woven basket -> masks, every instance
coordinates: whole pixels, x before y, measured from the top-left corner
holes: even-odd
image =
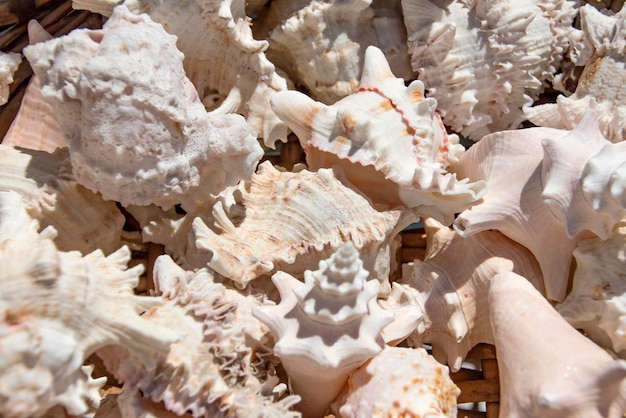
[[[71,0],[0,0],[0,49],[4,52],[20,52],[28,43],[27,24],[30,19],[36,19],[52,36],[61,36],[78,27],[84,27],[94,29],[102,26],[103,16],[86,11],[72,10]],[[495,347],[485,344],[480,344],[471,350],[467,357],[467,364],[472,364],[473,368],[468,367],[451,374],[452,379],[461,390],[458,402],[463,409],[459,409],[458,417],[476,417],[497,418],[499,413],[499,389],[498,370]],[[0,108],[0,137],[4,137],[20,106],[24,92],[32,73],[27,61],[23,60],[10,87],[9,102]],[[148,294],[153,290],[152,275],[152,266],[156,258],[163,253],[163,247],[158,244],[135,242],[131,264],[144,264],[146,272],[136,290],[137,294]],[[401,247],[397,256],[398,270],[401,264],[418,259],[423,261],[426,249],[426,236],[423,230],[411,230],[402,232]],[[267,151],[263,159],[290,169],[296,164],[304,161],[304,152],[293,134],[286,143],[278,145],[276,150]],[[120,386],[106,371],[97,357],[93,355],[87,360],[95,364],[94,377],[107,376],[109,380],[102,393],[115,392]],[[128,215],[125,230],[134,231],[140,230],[137,223]]]

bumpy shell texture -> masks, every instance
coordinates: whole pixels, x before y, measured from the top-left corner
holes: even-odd
[[[192,84],[185,76],[182,64],[183,56],[176,48],[176,39],[146,15],[134,15],[123,6],[118,6],[102,30],[94,31],[87,30],[75,31],[66,36],[27,47],[24,51],[42,84],[42,96],[52,104],[69,144],[74,175],[81,184],[102,194],[104,198],[118,201],[123,204],[171,206],[182,202],[190,209],[196,199],[202,199],[250,175],[263,152],[244,119],[238,115],[208,116]]]
[[[424,98],[424,85],[418,80],[406,87],[403,81],[392,74],[384,55],[378,48],[370,46],[366,51],[363,73],[357,92],[327,107],[298,92],[280,92],[271,99],[272,107],[297,135],[307,154],[307,162],[311,170],[336,165],[341,167],[349,180],[376,204],[392,207],[402,206],[436,218],[445,223],[450,223],[454,215],[481,198],[485,191],[483,182],[471,183],[465,180],[458,181],[455,175],[446,172],[447,165],[458,160],[464,149],[456,135],[448,136],[439,117],[436,113],[437,101]]]
[[[10,52],[2,52],[0,55],[0,105],[7,103],[9,95],[9,86],[13,81],[13,77],[19,66],[22,60],[21,55],[22,54]]]

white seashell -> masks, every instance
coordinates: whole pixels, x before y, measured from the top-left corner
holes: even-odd
[[[19,150],[9,146],[0,145],[0,190],[18,192],[30,217],[38,220],[41,228],[52,226],[59,232],[54,241],[59,250],[64,251],[77,250],[86,254],[98,249],[108,254],[118,249],[121,244],[121,235],[125,220],[113,201],[103,201],[101,197],[78,184],[71,173],[71,167],[67,148],[59,149],[53,153],[24,149]]]
[[[392,241],[403,228],[413,221],[397,211],[379,212],[372,208],[368,200],[342,183],[341,178],[334,170],[322,169],[316,172],[302,171],[295,173],[278,171],[268,162],[263,162],[250,182],[242,182],[239,186],[228,189],[220,195],[212,210],[212,219],[194,219],[193,226],[197,248],[204,253],[210,252],[208,264],[213,270],[243,286],[262,274],[270,274],[278,270],[301,276],[305,269],[315,268],[320,259],[330,256],[338,247],[351,240],[363,255],[364,266],[388,293],[389,270],[392,258],[391,249]]]
[[[619,354],[622,358],[626,357],[626,331],[624,319],[626,312],[626,220],[615,225],[612,236],[605,241],[598,238],[582,241],[574,251],[577,266],[574,276],[572,289],[563,303],[557,306],[559,313],[573,326],[584,331],[586,335],[601,346]]]
[[[338,165],[343,169],[349,181],[370,198],[375,204],[408,207],[418,214],[431,216],[450,224],[454,215],[479,199],[485,191],[483,183],[469,183],[465,180],[457,181],[456,176],[445,171],[448,164],[457,160],[464,150],[456,135],[448,136],[435,109],[438,103],[433,99],[424,99],[424,85],[419,81],[414,81],[406,88],[402,79],[394,78],[382,52],[374,47],[367,47],[363,72],[358,92],[328,107],[300,93],[291,91],[278,93],[270,100],[274,110],[294,130],[306,152],[307,164],[313,169]]]
[[[7,103],[9,96],[9,85],[14,82],[13,76],[22,61],[21,54],[12,52],[0,52],[0,105],[3,105]]]
[[[98,389],[104,384],[103,379],[92,380],[88,377],[92,370],[81,368],[85,359],[98,348],[108,345],[121,345],[132,353],[163,352],[176,337],[174,332],[152,325],[137,315],[144,310],[160,302],[159,298],[139,297],[132,294],[144,267],[138,266],[127,270],[126,266],[131,257],[127,246],[106,257],[98,250],[83,257],[79,252],[58,252],[51,239],[56,232],[53,228],[47,228],[39,235],[37,222],[29,218],[21,202],[20,196],[14,192],[0,192],[0,280],[3,290],[0,297],[0,414],[4,417],[43,417],[48,409],[57,405],[63,406],[69,415],[81,415],[99,403]],[[149,367],[153,361],[147,356],[143,359]]]
[[[26,89],[19,109],[9,129],[2,140],[2,144],[52,152],[57,148],[67,146],[67,142],[57,120],[51,105],[44,101],[41,95],[41,84],[37,76],[33,74]],[[47,41],[53,37],[36,21],[32,19],[28,24],[29,44]]]
[[[264,52],[268,46],[267,41],[258,41],[253,38],[249,19],[245,14],[245,0],[206,0],[202,1],[186,0],[127,0],[123,3],[134,13],[148,13],[153,20],[162,24],[167,31],[177,36],[177,46],[185,54],[184,67],[187,75],[198,91],[203,103],[217,114],[239,113],[245,117],[257,136],[262,137],[266,146],[273,148],[276,140],[287,141],[287,128],[274,113],[269,105],[269,100],[274,93],[288,89],[288,81],[276,72],[275,67],[266,57]]]
[[[543,282],[539,266],[528,250],[496,231],[485,231],[463,238],[454,231],[429,218],[423,220],[427,236],[428,247],[424,261],[416,260],[403,266],[401,279],[395,283],[388,304],[393,308],[408,304],[402,299],[408,297],[409,305],[419,312],[420,319],[413,335],[409,336],[409,345],[418,347],[425,343],[432,345],[434,356],[455,371],[459,370],[468,352],[479,343],[494,344],[489,321],[488,287],[494,276],[503,271],[512,271],[526,276],[536,288],[543,292]]]
[[[611,234],[614,224],[626,216],[626,142],[614,144],[605,139],[600,132],[595,113],[589,110],[576,128],[563,138],[547,139],[543,142],[544,154],[542,169],[543,199],[558,219],[566,225],[568,235],[571,239],[586,229],[606,240]]]
[[[575,92],[570,97],[560,95],[555,103],[549,103],[523,109],[526,115],[534,125],[565,129],[572,129],[579,124],[587,110],[591,108],[597,113],[601,132],[603,136],[613,142],[623,141],[626,137],[626,127],[625,121],[626,108],[622,99],[626,93],[626,62],[624,58],[626,50],[626,22],[626,7],[615,15],[607,16],[589,4],[580,8],[581,26],[590,50],[591,58],[578,64],[586,65],[581,75]]]
[[[413,68],[429,89],[429,95],[438,101],[444,122],[456,132],[475,140],[489,133],[518,127],[525,119],[522,109],[531,105],[534,99],[543,89],[542,81],[551,79],[569,46],[569,38],[576,12],[576,2],[564,0],[539,1],[535,0],[507,1],[466,0],[446,2],[403,0],[402,4]]]
[[[547,128],[531,128],[521,130],[500,132],[486,136],[467,151],[453,169],[461,177],[467,177],[473,181],[484,180],[489,190],[480,203],[461,213],[455,221],[454,228],[461,236],[466,237],[475,233],[491,229],[498,230],[511,239],[526,247],[535,256],[541,268],[547,299],[561,301],[565,298],[569,280],[572,252],[581,239],[589,238],[593,235],[587,232],[570,239],[565,224],[557,218],[543,200],[542,167],[544,152],[542,145],[544,141],[559,140],[569,132]]]
[[[386,346],[381,352],[350,374],[347,386],[331,407],[337,418],[354,418],[369,417],[373,418],[402,417],[457,418],[456,400],[460,392],[459,388],[453,383],[449,376],[449,369],[439,363],[422,348],[415,349]]]
[[[168,34],[146,15],[135,16],[123,6],[118,6],[101,31],[80,30],[63,37],[26,47],[24,51],[42,83],[42,94],[54,107],[69,144],[73,173],[80,183],[102,194],[104,198],[118,201],[123,205],[133,204],[142,205],[155,204],[166,207],[181,203],[191,209],[198,200],[250,176],[263,151],[242,117],[238,115],[208,116],[192,85],[185,77],[182,65],[183,55],[176,49],[174,36]]]
[[[167,256],[160,256],[155,263],[155,281],[165,300],[163,304],[147,312],[143,317],[145,321],[157,326],[175,330],[182,334],[182,338],[170,346],[169,352],[149,354],[155,358],[156,366],[152,368],[144,367],[142,358],[105,347],[97,352],[107,367],[119,381],[124,382],[124,391],[131,393],[141,390],[144,396],[155,402],[162,402],[167,410],[180,415],[189,410],[194,417],[208,416],[213,417],[239,416],[244,417],[296,417],[297,413],[287,410],[298,398],[290,396],[275,402],[272,390],[278,381],[268,360],[267,329],[250,314],[253,307],[263,305],[259,297],[242,294],[215,281],[213,274],[205,269],[194,273],[184,271]]]
[[[369,273],[364,269],[355,246],[350,241],[341,247],[327,260],[320,261],[318,271],[305,271],[305,283],[283,272],[279,272],[272,276],[272,280],[280,292],[281,302],[278,306],[254,308],[252,313],[269,327],[275,339],[274,352],[280,359],[289,377],[292,390],[302,397],[302,402],[295,406],[306,417],[322,417],[345,384],[349,373],[382,350],[383,342],[380,334],[383,328],[393,321],[394,313],[380,308],[376,301],[379,285],[377,280],[367,280]]]
[[[490,315],[498,356],[499,374],[501,386],[500,401],[500,416],[513,418],[524,417],[563,418],[615,418],[622,417],[626,411],[626,397],[623,386],[626,375],[626,361],[616,360],[568,324],[539,292],[523,277],[511,272],[503,272],[493,278],[489,294]]]

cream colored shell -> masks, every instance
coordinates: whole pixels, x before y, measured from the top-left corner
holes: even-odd
[[[19,66],[22,61],[21,54],[12,52],[0,52],[0,105],[4,105],[8,100],[10,92],[9,90],[9,86],[13,81],[13,77]]]

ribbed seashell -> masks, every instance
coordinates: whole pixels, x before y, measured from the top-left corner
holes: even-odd
[[[279,382],[268,359],[268,332],[261,322],[251,315],[252,308],[263,304],[262,299],[250,294],[246,295],[217,282],[211,271],[186,272],[179,267],[167,256],[160,256],[155,263],[155,285],[166,301],[144,314],[143,319],[152,325],[175,330],[182,334],[182,338],[170,346],[169,352],[151,353],[155,360],[156,366],[152,368],[145,367],[143,358],[114,349],[104,348],[98,351],[106,366],[118,380],[124,383],[124,390],[134,394],[139,389],[143,396],[155,402],[163,402],[166,409],[180,415],[188,411],[195,417],[294,417],[298,414],[287,409],[299,398],[288,396],[279,401],[274,401],[274,389]]]
[[[20,107],[9,129],[2,140],[3,145],[17,146],[32,149],[53,152],[56,148],[67,146],[67,142],[50,104],[43,100],[41,93],[41,84],[37,76],[33,75],[30,80],[22,99]],[[46,41],[53,37],[35,20],[31,20],[28,24],[29,45]]]
[[[513,1],[462,0],[446,2],[403,0],[402,4],[413,68],[428,88],[430,97],[437,99],[444,123],[461,135],[477,140],[489,133],[518,127],[525,117],[521,109],[532,105],[533,100],[543,89],[542,81],[550,79],[560,65],[564,53],[569,47],[569,35],[576,12],[576,2],[564,0],[539,1],[535,0]]]
[[[193,208],[196,202],[251,175],[263,151],[241,115],[208,115],[193,86],[185,76],[182,64],[183,56],[176,48],[176,39],[146,15],[133,15],[125,6],[117,6],[101,31],[79,30],[62,37],[27,47],[23,50],[42,84],[42,94],[53,106],[69,144],[74,176],[83,185],[102,194],[103,198],[117,201],[123,204],[171,206],[181,203],[187,208]]]
[[[483,182],[469,183],[465,180],[457,181],[456,176],[446,171],[447,165],[458,160],[464,150],[456,135],[448,136],[436,112],[437,100],[424,98],[424,85],[418,80],[406,87],[402,79],[394,77],[383,54],[378,48],[370,46],[366,51],[363,71],[358,91],[330,106],[314,101],[303,94],[293,91],[277,93],[271,100],[274,111],[294,130],[306,152],[307,163],[312,170],[322,167],[340,166],[350,182],[377,204],[393,207],[408,207],[416,213],[434,217],[445,223],[450,223],[454,215],[478,200],[485,191]]]
[[[406,51],[406,34],[401,16],[376,16],[376,11],[371,6],[373,0],[327,1],[313,0],[279,25],[268,35],[269,47],[267,53],[272,62],[285,71],[294,82],[304,85],[308,90],[313,98],[327,104],[331,104],[357,91],[366,46],[375,45],[384,50],[395,51],[395,59],[391,68],[402,77],[414,78]]]
[[[626,7],[613,16],[599,11],[592,5],[585,5],[580,10],[581,27],[590,50],[592,55],[588,62],[579,62],[578,65],[586,65],[577,84],[576,92],[569,96],[558,95],[556,102],[544,104],[524,109],[526,115],[530,121],[539,126],[567,129],[573,129],[581,120],[586,111],[591,108],[597,112],[601,133],[612,142],[620,142],[626,138],[626,124],[622,115],[626,112],[626,107],[622,98],[626,95],[626,62],[625,58],[626,48]]]
[[[348,241],[326,260],[320,261],[319,269],[314,271],[306,270],[304,283],[284,272],[279,272],[272,276],[272,280],[280,292],[281,302],[277,306],[254,308],[252,313],[268,326],[275,339],[274,352],[279,358],[289,377],[290,385],[295,393],[301,396],[303,401],[295,406],[306,417],[323,417],[331,402],[337,397],[345,383],[350,372],[381,351],[384,343],[381,337],[381,330],[395,319],[393,312],[382,309],[376,302],[379,285],[378,280],[367,280],[369,273],[365,270],[355,245]]]
[[[338,247],[352,240],[362,255],[365,268],[388,289],[389,269],[393,256],[390,252],[391,242],[400,230],[407,226],[407,220],[399,211],[377,212],[366,198],[342,183],[342,178],[335,170],[323,169],[316,172],[302,171],[295,173],[278,171],[268,162],[263,162],[250,182],[242,182],[239,186],[228,189],[220,195],[212,210],[212,219],[195,218],[193,225],[196,238],[195,244],[200,251],[209,252],[208,264],[213,270],[243,286],[262,274],[268,274],[280,270],[301,277],[305,269],[316,268],[319,260],[329,257]]]
[[[0,52],[0,105],[3,105],[7,103],[10,94],[9,85],[14,82],[13,76],[22,61],[21,54],[12,52]]]
[[[153,20],[162,24],[167,31],[177,36],[177,46],[185,54],[184,67],[187,75],[196,88],[204,104],[215,114],[239,113],[245,117],[257,136],[262,137],[266,146],[273,148],[276,140],[287,141],[287,128],[274,113],[269,105],[269,100],[274,93],[288,89],[288,81],[276,72],[275,66],[267,59],[264,52],[268,46],[267,41],[258,41],[253,38],[249,19],[245,13],[245,0],[206,0],[201,2],[192,0],[127,0],[123,3],[134,13],[148,13]]]
[[[605,351],[580,333],[565,321],[544,297],[523,277],[513,272],[503,272],[493,278],[489,293],[490,315],[498,358],[499,374],[501,387],[500,400],[500,416],[513,418],[530,417],[555,418],[621,418],[626,412],[626,395],[623,388],[626,375],[626,361],[615,360]]]
[[[484,180],[489,190],[480,203],[461,213],[454,222],[454,228],[463,238],[481,231],[495,229],[529,249],[539,263],[543,277],[546,296],[550,300],[561,301],[565,298],[569,281],[572,252],[581,239],[593,237],[592,233],[584,232],[571,239],[564,223],[555,216],[543,199],[542,167],[544,154],[542,143],[564,137],[569,132],[548,128],[530,128],[520,130],[500,132],[488,135],[468,150],[454,167],[455,172],[461,177],[467,177],[473,181]]]
[[[38,221],[41,227],[53,226],[59,233],[53,241],[61,251],[77,250],[86,254],[98,249],[108,254],[118,249],[121,244],[121,235],[125,220],[113,201],[105,201],[99,196],[77,183],[72,174],[68,150],[64,147],[52,153],[25,149],[18,149],[0,144],[0,191],[16,191],[22,198],[23,203],[30,216]]]
[[[420,319],[415,331],[408,339],[411,346],[419,347],[424,343],[430,344],[437,359],[455,371],[459,370],[468,352],[479,343],[494,343],[489,321],[488,287],[494,276],[502,271],[513,271],[528,278],[543,293],[543,282],[538,264],[529,251],[497,231],[485,231],[463,238],[453,230],[427,217],[424,221],[428,246],[424,261],[416,260],[402,266],[402,278],[395,283],[387,304],[392,308],[398,308],[404,305],[412,305],[419,314]]]
[[[542,166],[543,199],[558,219],[566,225],[568,236],[573,237],[586,230],[606,240],[611,234],[615,223],[620,221],[626,214],[626,141],[614,144],[603,137],[600,131],[595,112],[589,110],[576,128],[562,138],[543,140],[544,156]]]
[[[83,256],[78,252],[59,252],[51,239],[57,231],[50,227],[39,233],[37,222],[29,218],[18,194],[14,192],[0,192],[0,281],[2,289],[0,296],[0,407],[0,415],[13,418],[46,416],[46,411],[57,404],[64,407],[69,415],[82,415],[99,403],[98,388],[104,384],[103,379],[90,380],[91,369],[82,369],[84,360],[98,348],[109,345],[118,345],[135,354],[144,353],[143,361],[150,367],[153,362],[148,353],[167,352],[169,344],[177,338],[177,333],[146,322],[137,314],[161,302],[159,298],[141,297],[133,295],[133,288],[137,286],[143,266],[126,269],[131,254],[126,246],[106,258],[100,250]]]
[[[615,226],[611,237],[606,240],[598,238],[582,241],[574,251],[577,266],[574,274],[572,290],[562,304],[557,306],[559,313],[573,326],[584,331],[586,335],[598,344],[618,354],[621,358],[626,358],[626,329],[625,325],[626,305],[626,219]]]
[[[386,346],[381,352],[350,374],[347,386],[331,407],[337,418],[354,418],[369,417],[373,418],[404,417],[457,418],[456,400],[460,392],[459,388],[453,383],[449,376],[449,369],[438,362],[422,348],[406,348]]]

